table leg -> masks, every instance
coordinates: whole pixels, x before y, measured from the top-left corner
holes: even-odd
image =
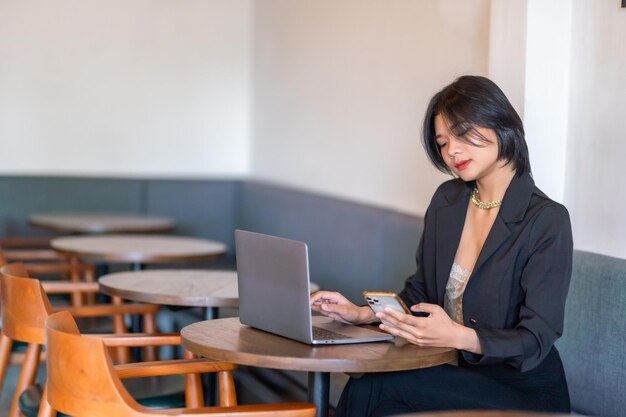
[[[131,331],[134,333],[142,333],[143,324],[143,320],[141,316],[136,314],[131,316]]]
[[[98,278],[102,276],[110,273],[110,265],[107,263],[97,263],[96,266],[96,277]]]
[[[134,333],[141,333],[142,331],[142,319],[141,315],[135,315],[131,317],[131,331]],[[145,264],[139,263],[132,263],[131,267],[133,271],[141,271],[145,269]]]
[[[134,271],[141,271],[146,269],[146,265],[142,263],[138,262],[136,262],[131,265],[131,269]]]
[[[134,333],[141,333],[143,326],[143,320],[141,315],[132,315],[131,318],[131,331]],[[138,362],[142,360],[142,355],[141,348],[132,348],[131,354],[133,361]],[[145,269],[145,264],[140,263],[136,262],[130,265],[133,271],[141,271]]]
[[[204,386],[205,405],[209,406],[213,406],[217,405],[217,397],[216,393],[217,385],[217,374],[213,373],[205,373],[203,382]],[[219,315],[219,309],[216,307],[202,307],[204,319],[209,320],[217,319]]]
[[[96,279],[109,273],[110,271],[110,265],[106,263],[99,263],[97,264],[96,265]],[[100,303],[107,303],[110,301],[110,297],[106,295],[101,292],[97,292],[97,301]]]
[[[316,417],[328,417],[329,398],[330,378],[330,372],[309,372],[308,377],[308,401],[314,403],[317,407],[317,412]]]
[[[216,307],[203,307],[203,313],[205,320],[211,320],[219,318],[219,309]]]

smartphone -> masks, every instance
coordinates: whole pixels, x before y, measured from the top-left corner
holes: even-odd
[[[387,306],[401,312],[411,314],[411,312],[399,296],[393,292],[383,292],[364,291],[363,296],[370,307],[375,312],[382,312]]]

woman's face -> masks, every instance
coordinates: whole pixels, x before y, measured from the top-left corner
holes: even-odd
[[[479,180],[498,172],[506,163],[498,160],[498,145],[497,136],[494,130],[480,127],[476,127],[468,132],[461,138],[451,131],[448,121],[438,114],[435,118],[435,137],[442,157],[446,164],[455,175],[465,181]]]

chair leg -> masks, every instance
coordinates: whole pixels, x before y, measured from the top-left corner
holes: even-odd
[[[237,405],[236,393],[234,383],[233,375],[231,371],[221,371],[218,373],[219,389],[219,396],[220,406],[225,407],[229,407]]]
[[[48,401],[47,398],[47,385],[46,383],[43,393],[38,414],[38,417],[56,417],[57,413],[51,406]]]
[[[186,407],[191,408],[196,408],[204,406],[204,399],[202,383],[201,374],[196,373],[194,374],[185,374],[185,391]],[[196,357],[192,352],[185,350],[185,359],[192,359]]]
[[[0,332],[0,394],[1,394],[6,373],[9,363],[10,359],[13,340]]]
[[[22,367],[15,390],[13,401],[9,415],[9,417],[20,417],[19,404],[19,398],[22,392],[30,386],[34,384],[38,366],[39,364],[42,345],[31,343],[28,346]]]
[[[83,275],[85,282],[94,282],[96,281],[95,274],[95,268],[93,269],[89,269],[85,271]],[[85,297],[88,305],[92,305],[96,304],[96,294],[94,293],[87,293],[89,294],[85,294]]]
[[[143,329],[144,333],[149,334],[156,334],[157,329],[156,326],[155,317],[153,313],[147,313],[143,315]],[[154,361],[158,360],[158,346],[146,346],[144,349],[144,361]]]
[[[124,322],[124,314],[116,314],[112,317],[113,321],[113,330],[114,334],[127,333],[127,328]],[[115,350],[115,358],[119,364],[125,364],[130,362],[130,349],[127,347],[116,347]],[[121,305],[123,301],[120,297],[114,296],[111,299],[113,305]]]
[[[71,295],[71,302],[73,307],[79,307],[83,305],[83,294],[78,291],[73,291]],[[75,268],[71,268],[69,275],[70,281],[75,283],[80,282],[80,272]],[[79,261],[78,257],[72,256],[71,255],[68,259],[69,266],[76,265],[80,262]]]

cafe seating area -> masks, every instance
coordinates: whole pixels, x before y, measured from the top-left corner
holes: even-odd
[[[0,182],[0,200],[7,202],[0,209],[0,236],[31,235],[39,233],[27,225],[28,213],[47,211],[119,211],[172,217],[176,219],[176,234],[206,238],[224,242],[228,248],[226,256],[212,263],[209,268],[235,269],[233,231],[238,228],[277,235],[304,241],[309,245],[311,277],[321,288],[341,291],[354,301],[359,303],[361,290],[391,290],[399,288],[414,266],[414,253],[422,228],[422,219],[393,211],[265,183],[233,180],[162,180],[20,177],[1,177]],[[618,415],[626,406],[623,388],[626,381],[623,347],[626,342],[626,326],[620,306],[626,304],[626,260],[575,250],[573,275],[567,304],[564,336],[557,342],[565,366],[574,412],[589,415]],[[248,373],[274,383],[275,387],[294,385],[294,391],[275,394],[290,399],[302,394],[302,375],[273,374],[261,370]],[[200,311],[190,310],[185,314],[189,323],[202,319]],[[331,392],[331,402],[336,400],[336,393]]]
[[[0,232],[0,353],[0,417],[134,415],[271,415],[328,417],[390,410],[387,414],[461,409],[438,417],[541,417],[512,410],[535,409],[581,416],[626,417],[626,219],[626,195],[617,188],[626,149],[626,47],[626,0],[476,0],[314,1],[298,0],[0,1]],[[190,361],[181,374],[144,378],[126,377],[143,372],[164,373],[173,361]],[[385,340],[346,336],[344,320]],[[108,383],[88,387],[91,363],[100,362],[99,376]],[[46,320],[50,330],[70,352],[46,345]],[[174,343],[140,346],[141,338],[163,337]],[[395,308],[421,318],[398,317],[378,306]],[[219,377],[208,361],[228,363]],[[504,410],[492,413],[469,410],[475,407]],[[78,346],[99,339],[83,354]],[[48,392],[50,379],[64,385]],[[414,277],[418,246],[421,266]]]

